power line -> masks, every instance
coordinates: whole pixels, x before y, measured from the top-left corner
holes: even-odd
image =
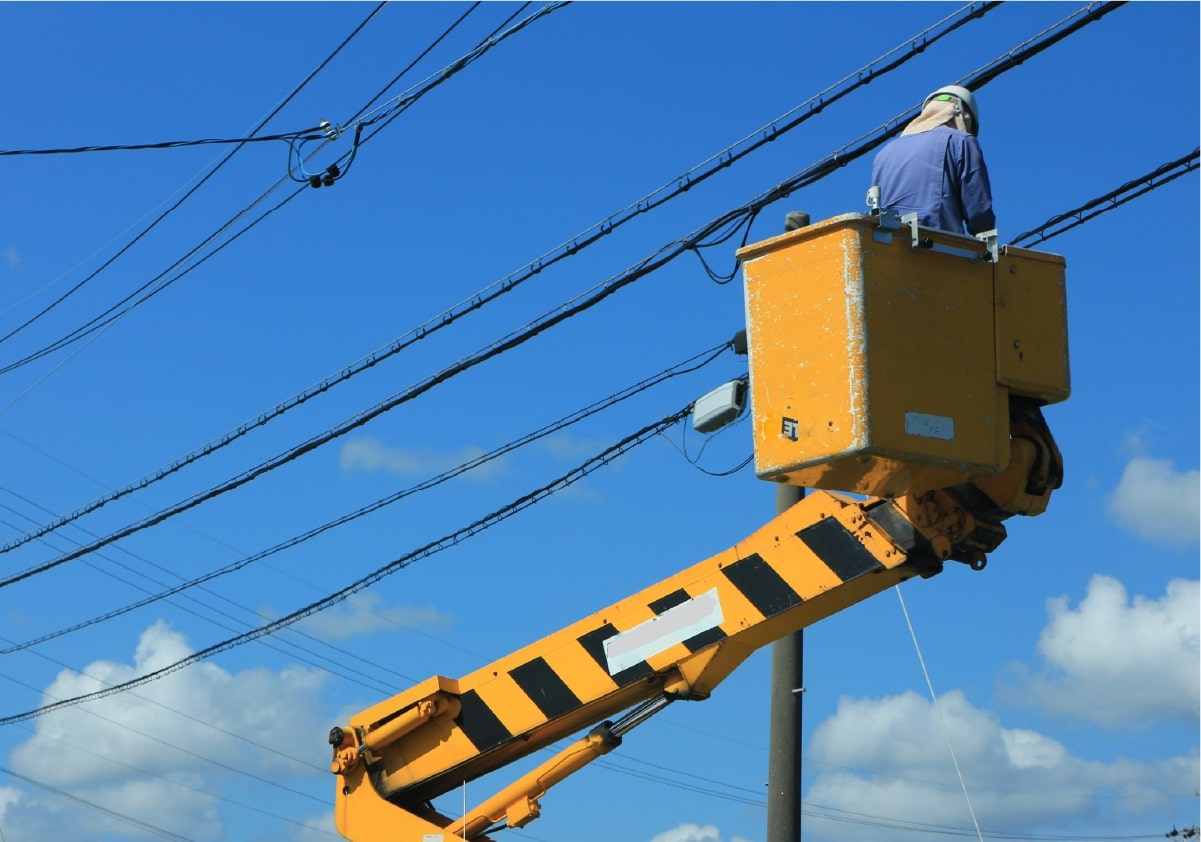
[[[29,156],[41,156],[98,152],[160,150],[209,145],[242,145],[250,143],[284,141],[319,140],[328,136],[329,124],[324,122],[316,126],[290,132],[261,136],[255,134],[262,126],[266,119],[246,137],[229,139],[209,138],[128,144],[91,145],[71,147],[28,149],[0,149],[0,157]],[[294,91],[293,95],[302,87],[340,51],[387,2],[381,2],[336,50]],[[396,77],[370,102],[359,113],[363,112],[393,84],[406,73],[445,37],[445,33],[437,39],[404,71]],[[456,25],[480,5],[477,1],[460,18]],[[291,94],[267,119],[277,114],[279,109],[291,98]],[[357,121],[357,115],[351,122]]]
[[[480,6],[481,2],[477,0],[457,19],[433,41],[415,58],[391,80],[354,115],[347,122],[352,124],[358,121],[359,117],[375,104],[386,92],[390,88],[406,75],[461,24]],[[518,11],[504,21],[493,34],[513,19],[513,17],[530,4],[526,3],[522,5]]]
[[[739,207],[729,211],[686,236],[667,245],[625,270],[528,323],[523,327],[465,357],[390,398],[231,479],[180,502],[89,545],[0,580],[0,589],[58,566],[156,524],[243,485],[272,470],[294,460],[489,359],[522,344],[562,322],[596,306],[611,295],[668,264],[683,253],[707,247],[705,241],[716,233],[723,240],[740,225],[749,226],[764,207],[823,178],[899,134],[914,108],[880,126],[876,131],[845,147]],[[1090,4],[979,70],[971,86],[978,88],[1124,4]]]
[[[275,819],[333,837],[338,838],[337,834],[331,833],[288,817],[279,815],[255,806],[235,800],[219,793],[210,791],[167,776],[134,766],[112,757],[70,742],[48,733],[40,733],[27,725],[22,726],[41,739],[47,739],[67,748],[72,752],[81,752],[114,765],[150,778],[154,778],[175,786]]]
[[[1025,232],[1014,239],[1013,243],[1031,246],[1044,242],[1164,185],[1198,168],[1198,160],[1201,155],[1201,147],[1174,161],[1166,163],[1152,171],[1084,204],[1077,208],[1051,218],[1035,229]]]
[[[0,771],[16,779],[37,787],[65,800],[73,802],[88,809],[136,828],[151,835],[176,842],[195,842],[189,838],[164,829],[95,803],[4,767],[0,767]]]
[[[131,151],[184,148],[207,145],[244,145],[250,143],[307,140],[317,140],[327,136],[321,125],[289,133],[226,139],[208,138],[204,139],[182,140],[135,144],[98,145],[68,148],[0,150],[0,157],[11,156],[74,154],[96,152]]]
[[[1,547],[2,554],[128,494],[141,489],[210,454],[338,384],[391,357],[518,287],[554,264],[576,254],[634,218],[655,209],[813,117],[850,92],[890,72],[963,25],[991,11],[999,3],[969,4],[947,17],[757,130],[623,209],[616,212],[505,277],[485,287],[393,341],[259,415],[159,469]],[[475,8],[475,4],[451,27],[456,26]],[[877,68],[879,64],[892,57],[890,64]],[[908,44],[909,51],[893,59]]]
[[[110,325],[190,273],[227,246],[293,200],[304,191],[303,187],[298,188],[276,205],[253,220],[211,252],[172,277],[167,276],[215,240],[291,178],[290,173],[275,184],[166,269],[97,316],[46,346],[12,363],[0,368],[0,374],[5,374],[70,345],[91,334]],[[547,13],[545,9],[506,31],[490,37],[465,56],[446,68],[429,89],[452,76],[464,67],[467,58],[473,61],[511,35],[524,29],[526,25]],[[422,90],[408,98],[414,101],[427,91]],[[338,160],[344,168],[347,155]]]
[[[280,639],[277,645],[263,643],[269,648],[292,657],[315,668],[373,691],[390,693],[395,690],[377,682],[374,675],[383,669],[410,683],[416,679],[360,657],[351,652],[292,628],[293,634],[324,646],[337,653],[337,658],[322,655],[292,640]],[[68,632],[64,630],[42,636],[36,640],[18,644],[0,635],[0,641],[9,645],[0,650],[0,655],[23,651],[35,645],[61,636]],[[236,618],[228,612],[188,595],[186,599],[205,609],[245,628],[253,627],[250,623]],[[88,565],[98,572],[146,594],[153,593],[149,589],[122,577],[100,565],[85,561]],[[261,613],[206,588],[201,588],[210,596],[221,600],[257,618],[259,622],[270,619],[268,615]],[[176,608],[232,633],[236,629],[186,605],[176,604]],[[164,586],[162,582],[115,559],[101,554],[100,559],[146,579],[160,587]],[[121,550],[144,564],[181,580],[182,576],[126,550]],[[349,666],[347,660],[359,661],[369,666],[373,672],[367,673]],[[138,607],[167,597],[161,593],[134,605]],[[26,502],[31,502],[8,489],[4,490]],[[176,588],[168,593],[175,595],[186,588]],[[10,506],[0,504],[1,507],[20,515]],[[313,657],[334,666],[327,666],[317,663]],[[110,614],[116,616],[129,611],[121,610]],[[72,626],[70,631],[78,630],[82,625]],[[284,651],[285,646],[295,651],[288,653]],[[362,679],[371,679],[373,683],[369,684]],[[1,520],[2,525],[12,525]]]
[[[251,130],[248,138],[231,151],[220,161],[198,182],[174,204],[165,211],[108,260],[77,284],[49,305],[0,339],[1,344],[35,322],[65,300],[106,269],[188,199],[207,181],[214,175],[248,142],[333,60],[386,4],[386,0],[377,5],[367,16],[343,41]]]
[[[801,811],[811,818],[892,830],[936,835],[962,837],[977,837],[976,830],[878,816],[826,806],[810,804]],[[1091,834],[1086,836],[1034,834],[984,830],[979,834],[986,838],[1019,842],[1135,842],[1139,840],[1160,838],[1162,834],[1120,834],[1101,836]]]
[[[181,662],[166,669],[172,671],[203,657],[207,657],[233,645],[237,645],[257,636],[262,636],[300,619],[333,603],[344,599],[352,593],[376,581],[377,577],[381,578],[394,570],[406,565],[419,555],[423,557],[444,547],[446,543],[455,543],[482,528],[488,528],[482,524],[491,525],[490,521],[495,518],[497,520],[502,519],[530,504],[533,499],[541,492],[550,493],[550,489],[556,484],[551,485],[517,503],[478,522],[467,528],[466,534],[456,534],[419,550],[415,553],[388,566],[375,574],[362,580],[340,593],[312,605],[280,621],[263,627],[255,632],[232,639],[224,644],[219,644],[203,651],[185,662]],[[626,284],[630,283],[640,275],[634,273],[644,273],[656,267],[650,257],[633,271],[615,280],[599,285],[589,295],[581,296],[548,315],[548,317],[533,329],[523,330],[509,336],[477,355],[475,360],[467,365],[473,365],[523,341],[535,334],[564,319],[579,312],[580,310],[594,305],[602,299]],[[81,701],[87,698],[96,698],[102,695],[107,695],[113,692],[117,692],[129,686],[137,686],[131,682],[116,688],[110,688],[104,691],[61,704],[74,703],[74,701]],[[772,191],[747,205],[757,211],[756,204],[765,204],[768,196],[775,198],[774,194],[781,189],[776,187],[776,191]],[[57,707],[51,706],[46,708],[42,708],[28,714],[22,715],[18,718],[26,718],[46,712],[51,709],[57,709]],[[167,673],[164,669],[135,681],[147,681]],[[0,585],[9,584],[34,573],[27,571],[19,577],[12,578],[0,584]],[[698,237],[690,237],[681,242],[691,247],[695,247]],[[1016,58],[1020,61],[1020,51],[1014,51],[1009,54],[1008,60],[1012,62]],[[716,221],[723,223],[730,218],[735,216],[737,212],[733,212]],[[712,223],[700,231],[704,232],[711,230],[718,223]],[[579,478],[578,476],[568,482],[566,477],[557,482],[569,484]],[[0,725],[11,721],[20,721],[11,717],[0,721]],[[306,445],[310,449],[316,446],[311,439]],[[426,381],[431,388],[436,379]],[[1089,21],[1097,19],[1095,11]],[[446,372],[443,378],[453,376]],[[794,181],[806,175],[803,172],[802,176],[798,176]],[[384,411],[377,406],[375,410]],[[1076,26],[1070,30],[1075,32]],[[1063,33],[1059,37],[1066,37]],[[1046,49],[1044,45],[1039,49]],[[51,563],[51,566],[60,562]],[[459,367],[459,371],[464,369]],[[680,418],[683,414],[678,414]]]
[[[540,19],[570,4],[570,0],[553,0],[526,18],[506,29],[509,23],[517,17],[530,3],[524,4],[495,31],[470,52],[448,67],[429,76],[419,84],[394,98],[390,105],[383,106],[355,121],[356,130],[360,131],[379,122],[379,127],[361,139],[364,144],[423,96],[480,58],[496,45]],[[354,155],[353,148],[345,157]],[[356,145],[360,142],[356,134]]]
[[[130,696],[140,701],[160,708],[203,727],[249,745],[262,751],[287,760],[308,771],[320,769],[310,763],[258,742],[243,735],[230,731],[153,699],[131,692]],[[150,740],[229,771],[234,771],[283,790],[312,799],[310,795],[252,774],[158,738],[138,729],[90,710],[85,710],[86,713],[108,723]],[[62,662],[39,653],[35,653],[41,658],[98,683],[103,683],[99,677],[73,668]],[[34,687],[4,674],[6,680],[35,691]]]
[[[282,629],[338,603],[419,560],[436,554],[492,527],[561,490],[570,486],[677,423],[692,411],[689,405],[632,433],[553,481],[521,497],[466,526],[405,555],[389,563],[338,591],[259,628],[200,650],[185,658],[134,679],[99,690],[45,705],[23,713],[0,718],[0,726],[16,723],[81,703],[128,691],[161,678],[195,663]]]
[[[997,838],[1070,838],[1068,837],[1031,837],[1009,836],[997,836]],[[1111,837],[1114,838],[1150,838],[1148,837]],[[1094,837],[1088,837],[1091,838],[1096,838]]]
[[[244,568],[267,557],[305,542],[323,533],[381,509],[415,493],[430,489],[524,446],[570,426],[672,378],[698,370],[716,359],[731,343],[723,343],[679,363],[509,443],[465,462],[423,482],[379,499],[372,503],[262,551],[138,601],[28,641],[0,649],[0,656],[11,654],[117,617]]]

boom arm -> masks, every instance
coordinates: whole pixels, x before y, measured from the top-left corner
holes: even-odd
[[[338,786],[335,815],[338,831],[354,842],[444,842],[449,839],[484,840],[494,826],[521,827],[536,818],[547,789],[620,743],[625,733],[673,699],[703,699],[755,650],[909,578],[934,576],[951,559],[979,570],[1006,535],[1003,521],[1014,515],[1039,515],[1062,480],[1062,461],[1039,407],[1068,398],[1069,388],[1062,258],[905,225],[888,215],[845,215],[743,248],[756,470],[760,478],[818,489],[735,546],[458,680],[438,675],[363,712],[329,734]],[[587,735],[457,819],[436,813],[431,799],[586,728]]]
[[[539,815],[538,801],[551,785],[619,744],[627,724],[606,722],[547,763],[458,819],[439,815],[428,804],[432,798],[641,703],[657,700],[703,699],[755,650],[914,576],[929,577],[941,571],[943,560],[958,559],[982,568],[984,556],[1006,538],[1002,518],[1031,509],[1031,490],[1041,486],[1034,508],[1040,511],[1057,481],[1038,477],[1036,454],[1053,450],[1051,439],[1038,434],[1011,470],[987,483],[888,499],[859,500],[816,490],[737,545],[458,680],[437,676],[365,711],[331,734],[339,783],[335,820],[341,834],[356,842],[480,839],[497,822],[520,828]]]

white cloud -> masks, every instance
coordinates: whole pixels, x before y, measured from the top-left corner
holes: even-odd
[[[11,805],[19,802],[22,796],[20,790],[12,787],[0,787],[0,817],[3,817],[5,809]]]
[[[902,695],[878,699],[842,699],[836,715],[817,726],[806,758],[823,769],[805,795],[806,825],[815,840],[860,839],[867,833],[877,842],[912,840],[919,825],[927,834],[957,828],[972,832],[972,823],[939,716],[931,702],[910,691]],[[1195,781],[1198,773],[1198,753],[1160,761],[1099,763],[1075,757],[1057,740],[1027,729],[1006,729],[993,714],[976,708],[957,690],[940,697],[941,715],[980,826],[984,831],[1023,832],[1032,827],[1070,829],[1081,819],[1104,823],[1107,809],[1157,817],[1170,814],[1175,804],[1170,794],[1180,792],[1180,780]]]
[[[568,461],[582,461],[607,447],[609,443],[597,439],[579,438],[567,432],[561,431],[550,436],[542,441],[541,446],[545,451],[558,459]]]
[[[326,752],[319,737],[329,724],[317,711],[316,695],[323,681],[319,671],[290,667],[282,670],[252,669],[233,674],[210,662],[201,662],[134,690],[50,713],[35,720],[35,734],[12,751],[8,764],[18,773],[42,785],[42,789],[21,787],[18,799],[0,796],[7,839],[78,840],[111,832],[121,839],[139,835],[126,821],[55,794],[56,789],[124,816],[197,840],[223,839],[225,804],[216,795],[246,780],[235,773],[241,770],[264,780],[291,780],[325,775]],[[45,691],[45,702],[75,696],[136,677],[192,654],[184,637],[160,621],[142,632],[131,663],[97,660],[78,672],[62,671]],[[316,735],[312,741],[298,744],[297,735]]]
[[[20,253],[17,248],[13,246],[9,246],[5,251],[4,256],[7,267],[12,271],[17,271],[20,267],[22,261]]]
[[[334,815],[334,811],[330,810],[322,815],[306,819],[302,822],[303,826],[299,828],[294,828],[291,835],[292,842],[330,842],[332,836],[335,840],[343,838],[337,834]]]
[[[1198,581],[1177,579],[1169,582],[1162,598],[1129,597],[1123,585],[1109,576],[1093,576],[1077,609],[1071,609],[1067,596],[1048,600],[1049,622],[1041,633],[1038,648],[1047,664],[1039,674],[1029,676],[1021,667],[1016,670],[1018,686],[1009,691],[1013,699],[1099,723],[1140,725],[1163,720],[1197,721],[1201,705],[1201,588]]]
[[[68,792],[57,788],[47,787],[36,788],[5,805],[0,817],[8,839],[36,839],[40,842],[78,842],[83,838],[129,839],[176,834],[181,838],[203,840],[223,838],[223,827],[212,798],[198,792],[180,788],[167,781],[146,779]],[[163,809],[169,803],[172,809]]]
[[[328,641],[343,641],[355,636],[404,628],[445,629],[452,625],[452,618],[432,606],[418,607],[400,605],[389,607],[382,604],[382,598],[373,592],[367,591],[353,596],[337,605],[306,618],[298,626],[306,632]]]
[[[484,456],[486,451],[474,446],[466,446],[454,452],[440,452],[429,448],[413,449],[390,447],[371,436],[359,436],[348,440],[341,449],[339,460],[341,470],[348,473],[357,470],[368,472],[386,471],[407,476],[433,477]],[[506,456],[499,456],[467,471],[462,474],[478,481],[489,482],[495,481],[503,471],[507,460]]]
[[[703,826],[692,823],[682,823],[674,828],[654,836],[650,842],[723,842],[723,838],[716,826],[709,824]],[[738,836],[730,838],[729,842],[746,842],[748,841]]]
[[[1109,496],[1108,503],[1110,514],[1119,525],[1152,542],[1178,546],[1184,546],[1198,541],[1201,524],[1201,474],[1196,470],[1178,472],[1171,461],[1140,456],[1129,460],[1117,487]]]

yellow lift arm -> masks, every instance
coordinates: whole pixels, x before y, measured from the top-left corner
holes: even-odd
[[[522,827],[540,815],[540,800],[552,785],[619,745],[625,733],[674,699],[702,700],[755,650],[914,576],[931,577],[952,559],[979,569],[1007,535],[1002,522],[1015,514],[1039,515],[1062,478],[1062,463],[1039,407],[1068,397],[1063,259],[921,228],[891,216],[849,214],[743,249],[756,467],[761,478],[819,488],[735,546],[460,679],[436,676],[360,713],[330,733],[337,787],[335,817],[338,831],[353,842],[444,842],[455,839],[484,840],[495,827]],[[585,736],[460,817],[440,815],[431,799],[587,728]],[[868,498],[826,491],[830,482]]]

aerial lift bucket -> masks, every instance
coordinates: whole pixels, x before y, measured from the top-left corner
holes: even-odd
[[[886,497],[947,487],[1000,473],[1010,464],[1010,403],[1020,399],[1037,406],[1065,400],[1070,395],[1064,258],[935,230],[886,213],[841,215],[740,249],[744,275],[755,465],[759,478],[794,485]]]

